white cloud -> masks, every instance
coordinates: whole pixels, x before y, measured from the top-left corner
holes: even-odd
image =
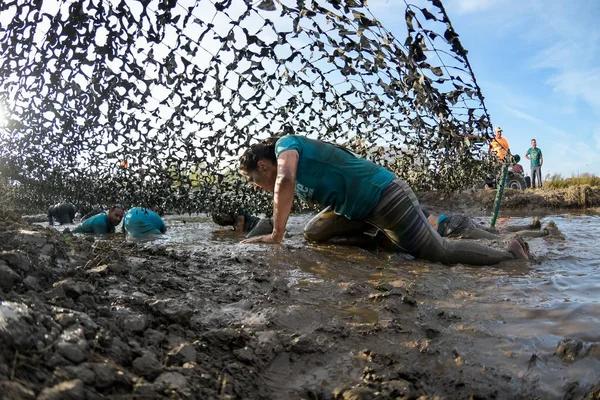
[[[569,133],[566,132],[550,125],[545,121],[539,118],[533,116],[522,111],[517,110],[513,108],[505,106],[504,109],[515,116],[526,121],[530,122],[539,129],[540,132],[551,133],[555,134],[562,137],[570,137]]]
[[[554,92],[566,96],[571,102],[582,101],[588,104],[596,113],[600,114],[600,60],[597,50],[600,45],[600,30],[595,23],[588,24],[591,12],[593,15],[594,8],[588,9],[583,5],[574,13],[571,3],[553,3],[549,5],[545,3],[535,3],[534,8],[539,17],[539,21],[546,34],[545,43],[542,49],[535,54],[528,63],[531,69],[545,70],[550,75],[546,82]]]
[[[505,106],[504,108],[511,113],[517,117],[534,123],[541,124],[543,123],[543,121],[524,112],[508,107]]]
[[[499,5],[499,3],[504,2],[500,0],[453,0],[449,2],[448,7],[452,9],[459,15],[475,13],[485,11],[489,9]]]
[[[557,92],[562,93],[575,99],[581,99],[589,103],[596,112],[600,114],[600,68],[596,68],[585,70],[560,70],[546,82],[553,86],[553,90]]]
[[[567,141],[569,142],[555,142],[551,148],[554,153],[559,156],[551,159],[544,158],[544,174],[549,173],[559,173],[565,177],[573,176],[582,173],[592,173],[596,175],[600,175],[600,166],[597,162],[597,150],[590,146],[589,143]]]

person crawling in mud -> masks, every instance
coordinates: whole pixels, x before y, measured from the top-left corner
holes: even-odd
[[[438,215],[422,210],[430,223],[442,237],[469,239],[477,239],[498,240],[502,238],[498,229],[476,224],[470,217],[459,215],[448,215],[442,214]],[[507,230],[518,236],[533,238],[548,236],[565,239],[564,238],[557,226],[553,221],[548,222],[542,229],[540,219],[534,218],[530,224],[526,225],[517,225],[505,227]]]
[[[367,223],[353,224],[346,223],[333,225],[322,222],[336,217],[335,213],[328,208],[309,221],[304,228],[304,236],[309,241],[318,243],[327,242],[334,244],[357,246],[370,249],[381,249],[385,251],[399,251],[393,243],[383,233]],[[420,208],[424,215],[440,236],[453,239],[473,239],[500,240],[504,239],[501,233],[498,229],[477,224],[469,217],[460,215],[430,214],[427,210]],[[554,222],[550,221],[541,230],[541,221],[535,217],[528,225],[515,225],[504,227],[506,231],[513,232],[512,236],[535,238],[542,237],[549,237],[565,239]]]
[[[101,213],[87,219],[74,229],[72,233],[84,233],[101,234],[114,233],[116,226],[118,226],[123,218],[124,214],[124,209],[120,204],[116,204],[109,209],[108,213]]]
[[[234,231],[243,233],[247,233],[246,238],[250,238],[258,236],[270,234],[273,230],[273,223],[271,218],[261,218],[251,215],[242,209],[240,209],[236,212],[216,212],[212,213],[213,222],[221,226],[232,226]]]
[[[476,265],[492,265],[503,261],[516,259],[527,260],[529,256],[526,243],[519,237],[510,242],[506,250],[500,250],[475,242],[466,240],[451,242],[440,236],[421,211],[417,198],[408,184],[386,169],[370,161],[357,157],[349,151],[336,145],[295,135],[290,135],[279,138],[273,137],[250,146],[240,158],[240,173],[253,185],[273,193],[273,230],[271,234],[245,239],[241,243],[256,243],[279,244],[284,236],[295,193],[302,199],[326,207],[318,216],[322,231],[333,237],[340,231],[345,232],[357,228],[363,233],[365,222],[381,230],[398,249],[415,257],[446,264],[462,263]]]
[[[138,207],[134,207],[127,211],[123,219],[123,228],[124,232],[134,238],[138,239],[145,238],[152,235],[157,235],[166,234],[167,228],[162,218],[156,213],[148,208]]]
[[[55,221],[61,225],[68,223],[73,223],[75,216],[76,211],[74,206],[70,203],[64,202],[65,203],[60,203],[50,207],[48,211],[48,215],[49,225],[53,225]]]

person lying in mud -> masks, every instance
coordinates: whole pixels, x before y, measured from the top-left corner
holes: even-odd
[[[477,239],[498,240],[502,238],[498,229],[476,224],[470,217],[458,215],[448,215],[442,214],[438,215],[422,210],[430,223],[441,236],[450,238]],[[515,235],[523,237],[535,238],[547,236],[558,238],[564,238],[557,226],[553,221],[548,222],[542,229],[540,220],[536,218],[528,225],[517,225],[505,227]]]
[[[124,214],[124,209],[121,205],[117,204],[110,208],[109,213],[102,213],[89,218],[84,221],[72,231],[75,233],[84,233],[101,234],[114,233],[116,227],[120,224]]]
[[[53,225],[55,221],[61,225],[68,223],[73,223],[75,216],[76,211],[74,206],[69,203],[65,202],[63,203],[59,203],[55,205],[50,207],[48,211],[48,215],[49,225]]]
[[[127,234],[136,239],[145,238],[151,235],[158,235],[165,234],[167,230],[166,226],[162,218],[158,214],[147,208],[139,207],[134,207],[127,211],[123,219],[123,229]]]
[[[214,212],[212,215],[213,222],[221,226],[232,226],[234,231],[243,233],[247,233],[246,238],[250,238],[258,236],[270,234],[273,230],[273,223],[271,218],[261,218],[253,216],[241,209],[236,212]]]
[[[337,231],[348,232],[348,228],[359,228],[362,233],[365,222],[381,230],[399,250],[418,258],[448,264],[462,263],[476,265],[492,265],[506,260],[529,259],[526,243],[520,238],[513,239],[505,250],[499,250],[480,243],[465,240],[453,242],[448,241],[439,235],[422,212],[417,199],[411,188],[402,180],[395,177],[393,173],[370,161],[357,157],[349,151],[336,145],[295,135],[278,138],[270,138],[249,147],[240,159],[240,172],[253,185],[273,193],[274,228],[271,234],[245,239],[241,243],[258,243],[279,244],[284,237],[287,221],[290,214],[295,192],[301,199],[327,207],[320,214],[319,224],[331,228],[323,230],[335,237]]]

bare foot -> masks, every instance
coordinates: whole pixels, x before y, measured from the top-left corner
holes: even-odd
[[[508,251],[514,255],[515,259],[520,259],[529,260],[529,247],[525,241],[519,236],[516,236],[515,239],[510,242],[507,248]]]
[[[546,233],[547,231],[547,236],[558,239],[564,240],[565,238],[563,234],[562,234],[557,226],[553,221],[549,221],[543,229]]]
[[[538,217],[534,217],[531,221],[529,225],[530,229],[540,229],[541,227],[541,222],[539,218]]]

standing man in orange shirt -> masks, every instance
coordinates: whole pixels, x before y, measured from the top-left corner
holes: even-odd
[[[495,130],[495,138],[491,140],[489,147],[490,150],[494,152],[499,162],[508,162],[507,157],[509,150],[509,145],[506,139],[502,137],[502,128],[498,126]]]

